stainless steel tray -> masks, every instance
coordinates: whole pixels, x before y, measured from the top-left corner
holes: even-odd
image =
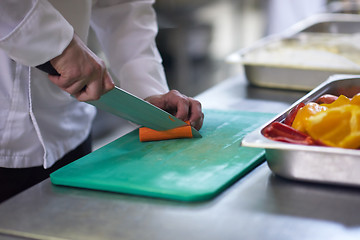
[[[346,96],[351,97],[360,91],[360,75],[334,75],[293,104],[290,108],[283,112],[261,127],[245,136],[242,142],[242,146],[260,148],[264,148],[268,165],[274,174],[290,179],[341,185],[360,186],[360,150],[347,149],[331,147],[311,146],[307,146],[274,141],[267,138],[262,135],[262,130],[273,122],[284,120],[288,113],[297,105],[302,102],[306,103],[310,101],[314,101],[323,94],[332,94],[336,95],[343,94]]]
[[[244,58],[247,54],[264,49],[271,44],[282,41],[285,39],[290,39],[302,33],[320,34],[325,34],[352,35],[356,33],[360,33],[360,16],[355,14],[319,14],[301,21],[280,34],[271,35],[260,40],[251,46],[236,52],[227,57],[227,62],[231,63],[242,64],[246,75],[249,82],[255,85],[265,87],[301,90],[310,90],[317,86],[331,75],[338,74],[360,74],[360,65],[359,69],[337,68],[330,66],[307,66],[296,65],[289,66],[287,62],[283,64],[275,63],[270,59],[267,63],[261,63],[249,60],[244,61]]]

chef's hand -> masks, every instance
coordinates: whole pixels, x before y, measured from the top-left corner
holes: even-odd
[[[112,79],[105,66],[104,62],[91,51],[81,40],[75,33],[73,38],[69,45],[62,54],[49,61],[61,76],[48,75],[50,80],[62,89],[75,97],[80,101],[98,100],[100,96],[114,88],[114,84]]]
[[[200,102],[192,98],[186,96],[180,93],[176,90],[172,90],[165,94],[151,96],[145,99],[145,100],[154,105],[168,112],[178,118],[185,121],[189,120],[192,127],[198,130],[202,127],[203,122],[204,118],[204,114],[203,114]]]

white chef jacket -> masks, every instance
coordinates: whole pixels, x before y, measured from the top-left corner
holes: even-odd
[[[155,45],[155,37],[157,33],[156,17],[152,6],[153,0],[111,0],[107,1],[75,0],[55,0],[51,1],[43,0],[0,0],[0,7],[0,158],[0,167],[17,168],[37,166],[43,166],[47,168],[86,139],[90,131],[92,121],[95,115],[95,107],[78,101],[52,83],[43,72],[33,67],[44,63],[61,54],[70,42],[75,32],[86,42],[89,26],[93,28],[108,59],[110,67],[120,81],[115,84],[143,99],[151,95],[164,93],[168,91],[160,56]]]

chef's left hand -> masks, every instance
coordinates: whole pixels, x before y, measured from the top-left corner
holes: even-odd
[[[200,102],[190,97],[185,96],[176,90],[172,90],[167,93],[159,95],[154,95],[146,98],[145,100],[154,105],[168,112],[178,118],[184,121],[189,120],[192,127],[198,130],[202,127],[204,116],[201,106]]]

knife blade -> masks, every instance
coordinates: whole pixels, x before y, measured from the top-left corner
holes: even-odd
[[[181,120],[161,109],[116,86],[115,88],[100,97],[100,99],[95,101],[87,101],[87,103],[99,108],[112,114],[142,126],[161,131],[167,130],[187,125],[184,121]],[[49,61],[36,67],[52,75],[60,75],[53,67]],[[195,129],[191,127],[193,137],[198,138],[202,137],[200,133]]]

